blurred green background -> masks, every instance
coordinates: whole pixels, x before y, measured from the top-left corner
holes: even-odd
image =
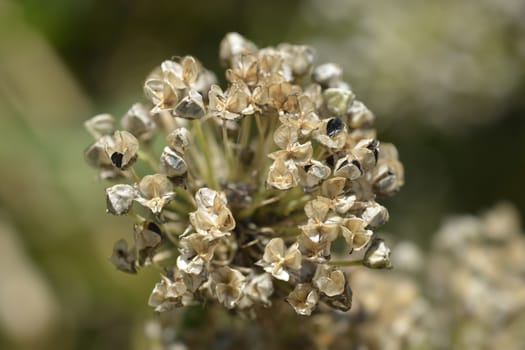
[[[142,321],[154,313],[145,303],[158,275],[152,271],[143,271],[141,278],[119,273],[108,260],[114,240],[131,235],[131,222],[105,214],[104,183],[97,182],[95,172],[83,163],[83,150],[91,141],[81,124],[93,114],[108,112],[120,117],[134,101],[142,101],[142,83],[149,71],[163,60],[176,55],[193,54],[222,78],[223,72],[217,60],[219,42],[226,32],[238,31],[262,47],[286,41],[316,47],[320,62],[333,61],[345,67],[345,75],[360,99],[376,113],[380,140],[396,143],[406,170],[406,184],[399,196],[381,201],[390,209],[391,219],[383,230],[425,246],[445,215],[452,213],[477,212],[504,198],[512,202],[525,213],[525,21],[525,3],[520,0],[345,1],[341,0],[278,1],[234,0],[217,1],[47,0],[0,0],[0,349],[116,349],[141,348]]]

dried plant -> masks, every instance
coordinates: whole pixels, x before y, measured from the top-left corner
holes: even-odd
[[[144,89],[148,102],[134,104],[121,120],[122,130],[116,130],[115,119],[108,114],[96,115],[85,124],[96,140],[85,152],[87,162],[98,169],[100,178],[120,182],[106,189],[107,211],[115,215],[126,215],[136,220],[131,245],[125,239],[116,242],[111,260],[119,270],[132,273],[149,264],[161,268],[162,276],[150,295],[149,304],[159,312],[190,305],[216,303],[244,314],[253,315],[276,301],[285,299],[299,315],[311,315],[321,303],[330,308],[347,311],[352,306],[352,292],[344,268],[361,265],[370,268],[390,268],[390,251],[382,240],[374,236],[374,230],[388,220],[388,210],[376,202],[376,197],[394,195],[403,184],[403,168],[394,145],[378,142],[373,128],[374,116],[343,81],[341,67],[331,63],[314,66],[315,53],[311,47],[287,44],[260,49],[239,34],[229,33],[220,44],[220,59],[228,67],[225,74],[228,85],[224,90],[217,85],[214,74],[204,68],[196,58],[189,56],[165,61],[146,78]],[[339,261],[332,260],[333,246],[343,247],[352,258]],[[159,149],[158,135],[165,135],[166,145]]]

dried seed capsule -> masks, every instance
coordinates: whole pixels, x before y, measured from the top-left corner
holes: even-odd
[[[126,131],[115,131],[113,138],[113,142],[108,142],[105,146],[105,150],[108,156],[111,160],[114,166],[121,170],[125,170],[131,167],[135,163],[136,159],[137,161],[139,144],[137,139],[130,133]]]
[[[133,247],[128,250],[128,243],[123,238],[115,243],[113,249],[113,253],[110,259],[117,269],[129,273],[135,273],[137,272],[135,264],[135,251]]]
[[[235,32],[229,32],[223,39],[220,44],[219,53],[220,60],[224,64],[230,64],[234,56],[252,54],[257,51],[257,46],[252,42],[248,40],[239,34]]]
[[[349,107],[347,111],[348,119],[350,128],[368,128],[372,126],[374,122],[375,118],[374,114],[361,102],[355,100]]]
[[[317,291],[308,282],[303,284],[297,284],[295,288],[288,296],[286,300],[293,307],[297,314],[306,316],[310,316],[312,312],[315,308],[319,300],[319,295]]]
[[[390,259],[390,249],[388,248],[383,240],[379,238],[375,238],[372,242],[370,246],[365,253],[363,260],[363,265],[370,268],[379,269],[388,269],[393,268]]]
[[[140,103],[136,103],[131,107],[121,120],[121,124],[123,128],[131,133],[136,137],[143,140],[147,140],[151,139],[154,135],[156,127],[155,123],[151,118],[149,112],[144,105]]]
[[[345,312],[350,310],[352,305],[352,291],[347,281],[346,281],[343,293],[332,297],[323,297],[321,300],[330,306],[338,310]]]
[[[148,208],[155,214],[161,213],[163,207],[172,200],[175,196],[172,185],[168,178],[163,174],[145,175],[138,185],[139,192],[135,200],[144,206]]]
[[[205,109],[202,97],[200,93],[194,90],[190,90],[186,96],[178,103],[174,110],[174,115],[178,117],[189,119],[199,119],[205,115]]]
[[[86,121],[84,125],[87,130],[94,138],[98,140],[104,136],[113,134],[115,130],[115,121],[113,116],[109,114],[99,114]]]
[[[353,92],[349,90],[345,89],[337,88],[328,88],[323,92],[323,96],[325,101],[326,106],[329,112],[338,116],[342,116],[346,114],[347,111],[353,102],[355,96]]]
[[[345,282],[345,277],[342,271],[324,264],[319,264],[314,276],[312,279],[313,285],[321,292],[330,297],[342,294],[344,292]]]
[[[191,143],[191,133],[186,128],[182,127],[183,128],[178,128],[172,131],[167,137],[167,142],[170,147],[174,150],[180,154],[184,154],[185,151],[190,147]]]
[[[383,225],[387,222],[389,218],[389,214],[387,209],[383,206],[374,202],[368,205],[364,211],[361,215],[362,219],[366,221],[370,227],[375,228]]]
[[[341,67],[333,63],[327,63],[318,66],[314,69],[313,76],[313,80],[323,86],[330,86],[334,83],[338,81],[342,80],[342,76],[343,72]]]
[[[360,162],[356,159],[352,159],[352,157],[348,155],[344,157],[339,159],[336,163],[334,169],[334,176],[339,176],[344,177],[352,181],[360,177],[363,173]]]
[[[142,265],[152,256],[155,250],[160,244],[162,241],[162,232],[157,224],[151,221],[146,221],[143,225],[136,224],[134,227],[134,231],[135,245],[138,255],[139,264]]]
[[[182,176],[186,174],[188,169],[185,161],[179,154],[169,147],[165,147],[161,155],[160,160],[160,167],[161,171],[165,173],[169,178]]]
[[[123,215],[128,213],[131,208],[136,195],[136,191],[131,185],[123,184],[118,184],[113,186],[106,189],[107,212],[116,215]]]
[[[222,267],[217,269],[211,273],[211,288],[216,297],[219,302],[229,309],[234,308],[242,297],[242,291],[246,283],[245,278],[240,271],[227,267]]]

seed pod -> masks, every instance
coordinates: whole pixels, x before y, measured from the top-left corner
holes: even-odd
[[[205,109],[202,97],[200,93],[194,90],[189,90],[188,95],[183,98],[177,105],[174,110],[174,116],[189,119],[199,119],[205,115]]]
[[[156,127],[155,123],[151,118],[148,111],[144,105],[140,103],[136,103],[131,107],[121,120],[121,124],[123,128],[131,133],[136,137],[143,140],[147,140],[151,139],[154,135]]]
[[[166,139],[168,144],[172,149],[180,154],[184,154],[185,151],[190,147],[191,143],[191,133],[186,128],[182,127],[174,130],[168,135]]]
[[[104,136],[113,134],[115,130],[115,121],[113,116],[109,114],[99,114],[86,121],[84,125],[87,130],[94,138],[98,140]]]
[[[158,225],[151,221],[147,221],[142,225],[136,224],[134,227],[134,231],[135,245],[138,255],[138,261],[140,265],[144,265],[147,259],[151,257],[156,249],[162,241],[162,234],[161,230]]]
[[[383,240],[379,238],[375,238],[372,242],[370,246],[365,253],[363,260],[363,265],[370,268],[377,269],[388,269],[393,268],[390,259],[390,249],[388,248]]]
[[[342,271],[324,264],[319,264],[314,276],[312,279],[313,285],[321,292],[330,297],[342,294],[344,292],[345,282],[345,277]]]
[[[339,176],[344,177],[352,181],[360,177],[363,173],[360,162],[356,159],[351,159],[354,158],[348,155],[344,157],[339,159],[336,163],[334,169],[334,176]]]
[[[352,91],[346,89],[336,88],[329,88],[323,91],[323,95],[325,102],[327,108],[330,113],[339,116],[345,115],[347,111],[353,102],[355,95]]]
[[[129,168],[134,164],[138,157],[139,144],[136,138],[130,133],[126,131],[120,131],[116,130],[113,136],[113,142],[108,142],[105,146],[105,150],[108,156],[115,167],[122,170],[125,170]]]
[[[136,195],[136,191],[131,185],[123,184],[118,184],[113,186],[106,189],[107,212],[116,215],[123,215],[128,213],[131,208]]]
[[[349,107],[347,111],[349,127],[354,128],[368,128],[372,126],[376,117],[374,115],[362,102],[354,100],[352,104]]]
[[[187,172],[188,169],[185,161],[179,154],[169,147],[165,147],[161,155],[160,160],[160,170],[166,174],[170,178],[184,176]]]
[[[123,239],[116,241],[113,248],[113,253],[110,259],[117,269],[129,273],[135,273],[137,272],[135,264],[135,250],[132,246],[129,250],[128,247],[128,243]]]
[[[248,40],[239,34],[235,32],[229,32],[223,39],[220,44],[219,52],[219,56],[221,61],[224,65],[231,64],[233,57],[240,55],[254,54],[257,50],[257,46],[252,42]]]
[[[317,66],[314,70],[312,78],[316,82],[325,87],[330,86],[338,81],[342,80],[342,76],[343,72],[341,67],[333,63],[328,63]]]
[[[156,174],[144,176],[138,185],[138,190],[139,192],[135,200],[144,206],[148,208],[155,214],[161,213],[163,207],[172,200],[175,196],[172,185],[168,178],[163,174]]]
[[[379,204],[374,202],[367,206],[363,213],[361,215],[362,219],[366,221],[371,228],[375,228],[383,225],[387,222],[389,218],[389,214],[387,209]]]
[[[305,316],[310,316],[312,312],[315,308],[319,300],[319,295],[317,291],[308,282],[303,284],[297,284],[294,290],[290,293],[286,299],[287,302],[293,307],[297,314]]]

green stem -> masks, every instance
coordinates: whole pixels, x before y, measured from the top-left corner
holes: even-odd
[[[193,123],[196,134],[196,139],[200,149],[205,159],[206,165],[208,170],[207,179],[210,186],[214,189],[218,190],[219,188],[218,184],[214,176],[213,165],[211,159],[209,146],[205,136],[199,120],[195,120]]]
[[[331,261],[327,262],[327,265],[334,266],[359,266],[363,265],[363,260],[355,260],[351,261]]]

